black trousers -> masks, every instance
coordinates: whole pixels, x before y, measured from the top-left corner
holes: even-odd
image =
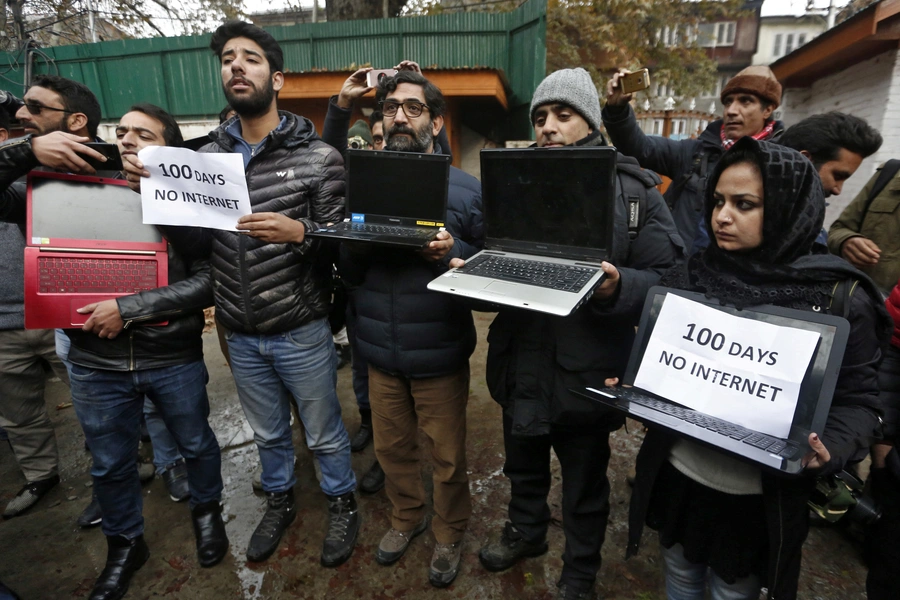
[[[898,458],[896,445],[887,458],[887,468],[871,469],[869,476],[870,492],[873,499],[883,511],[881,520],[867,528],[865,547],[869,571],[867,579],[867,595],[869,600],[895,600],[900,597],[900,578],[896,575],[900,569],[900,471],[897,467]],[[890,345],[879,369],[880,398],[885,411],[885,429],[891,441],[900,445],[897,417],[900,413],[900,350]]]
[[[609,513],[609,497],[610,487],[606,472],[610,456],[609,433],[598,428],[553,427],[549,436],[518,437],[511,435],[512,419],[504,413],[503,427],[506,456],[504,472],[511,482],[511,498],[509,506],[509,519],[527,542],[538,543],[545,539],[550,520],[550,511],[547,500],[551,485],[550,450],[554,450],[560,462],[562,474],[562,502],[563,526],[566,542],[560,583],[569,583],[581,587],[593,585],[601,563],[600,551],[604,540]]]

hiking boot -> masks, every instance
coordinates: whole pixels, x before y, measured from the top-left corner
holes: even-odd
[[[354,549],[361,523],[354,492],[349,492],[340,496],[328,496],[328,505],[329,521],[328,532],[325,538],[320,559],[323,566],[328,567],[336,567],[348,560]]]
[[[8,519],[21,515],[34,506],[46,493],[61,481],[58,475],[54,475],[49,478],[28,483],[22,487],[15,497],[10,501],[2,515],[4,519]]]
[[[84,510],[78,518],[77,521],[78,526],[84,528],[92,528],[102,523],[102,514],[99,502],[95,494],[94,494],[90,503]]]
[[[585,587],[570,583],[559,583],[557,592],[555,596],[555,600],[591,600],[593,597],[593,586]]]
[[[177,502],[181,502],[190,498],[190,492],[186,465],[183,459],[167,466],[162,476],[165,486],[172,501]]]
[[[527,557],[533,557],[541,555],[548,551],[548,545],[545,539],[537,543],[530,543],[523,539],[520,533],[511,522],[507,522],[499,541],[482,548],[479,553],[479,558],[483,566],[490,571],[501,571],[509,568],[521,559]]]
[[[406,532],[402,532],[392,528],[384,535],[379,544],[376,554],[376,560],[379,564],[387,566],[397,562],[403,555],[414,537],[419,535],[424,532],[427,526],[427,522],[424,518],[412,531]]]
[[[246,555],[248,560],[252,562],[259,562],[268,558],[276,549],[284,532],[294,520],[296,516],[293,488],[283,492],[266,493],[268,507],[262,519],[253,534],[250,541]]]
[[[90,600],[118,600],[126,595],[132,575],[145,564],[149,557],[149,551],[142,534],[133,539],[128,539],[121,536],[107,536],[108,552],[106,563],[104,568],[96,582],[90,596]]]
[[[432,556],[429,573],[429,581],[434,587],[441,588],[449,586],[458,574],[460,563],[462,541],[451,544],[445,544],[437,543]]]
[[[379,462],[376,460],[372,466],[361,479],[359,487],[360,491],[367,494],[373,494],[384,488],[385,482],[385,474]]]
[[[373,435],[372,426],[372,419],[371,410],[364,409],[360,409],[361,423],[360,428],[351,440],[351,452],[359,452],[365,449],[372,440]]]

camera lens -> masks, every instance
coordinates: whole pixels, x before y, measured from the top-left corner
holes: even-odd
[[[354,140],[350,142],[349,147],[353,149],[361,149],[361,144],[356,140]]]
[[[870,525],[879,521],[882,516],[882,510],[871,497],[865,496],[858,496],[856,504],[848,513],[852,520],[865,525]]]

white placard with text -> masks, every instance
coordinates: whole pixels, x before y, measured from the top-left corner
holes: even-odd
[[[634,382],[635,386],[696,410],[780,438],[788,437],[799,394],[800,385],[815,351],[820,335],[815,332],[738,317],[673,294],[668,294],[661,309]]]
[[[238,218],[251,213],[242,155],[230,153],[199,153],[183,148],[154,146],[142,149],[137,155],[151,177],[142,179],[141,188],[144,224],[194,226],[235,231]]]

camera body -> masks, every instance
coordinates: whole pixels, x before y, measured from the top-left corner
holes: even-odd
[[[362,149],[366,150],[371,148],[370,144],[366,140],[360,136],[355,136],[348,139],[348,148],[353,149]]]
[[[808,501],[809,507],[827,522],[834,523],[848,515],[850,519],[868,525],[876,522],[882,517],[882,509],[869,497],[863,494],[864,483],[852,474],[845,471],[839,473],[817,479],[815,488]]]
[[[380,69],[370,71],[366,74],[368,87],[377,87],[384,78],[388,77],[392,77],[399,72],[395,69]]]

